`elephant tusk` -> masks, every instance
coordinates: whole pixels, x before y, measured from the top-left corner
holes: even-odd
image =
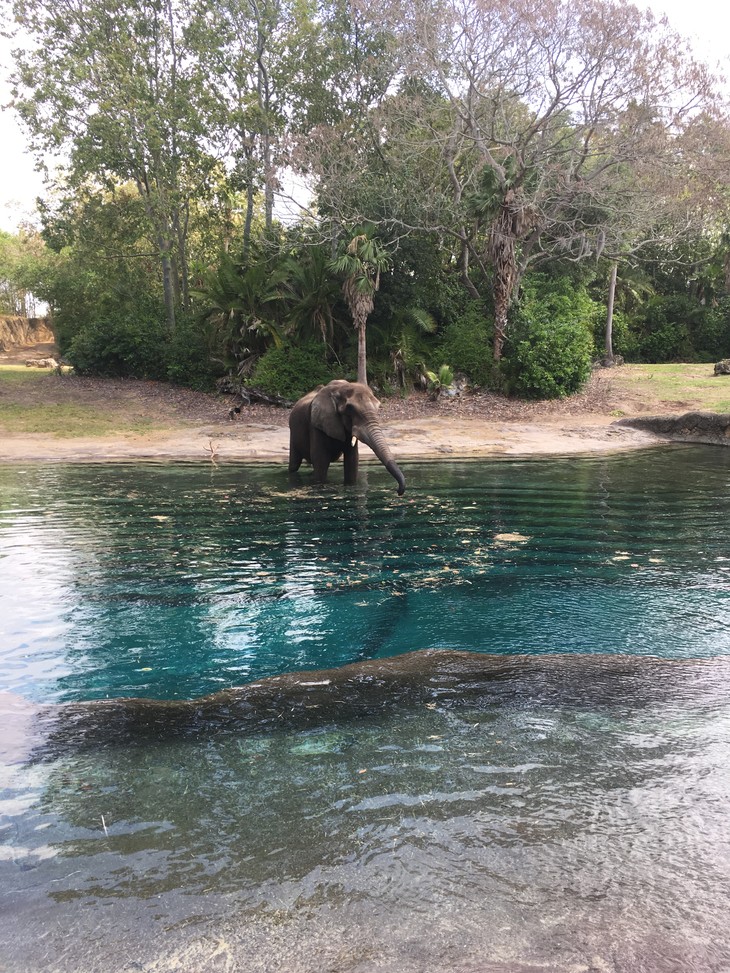
[[[357,437],[353,436],[351,440],[351,447],[353,447],[353,448],[357,445],[358,441]]]

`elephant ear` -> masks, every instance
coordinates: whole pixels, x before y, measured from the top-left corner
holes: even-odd
[[[311,421],[313,426],[322,431],[331,438],[345,443],[350,438],[339,414],[338,407],[342,404],[343,394],[342,389],[338,388],[334,382],[319,391],[312,402],[311,409]]]

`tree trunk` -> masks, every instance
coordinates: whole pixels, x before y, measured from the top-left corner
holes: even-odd
[[[253,6],[258,19],[257,28],[257,48],[256,52],[258,105],[261,122],[261,132],[262,158],[264,174],[264,216],[266,234],[270,234],[273,224],[274,190],[275,178],[272,160],[271,131],[271,88],[269,75],[265,60],[267,46],[271,38],[271,26],[264,23],[265,13]]]
[[[507,323],[508,298],[502,293],[498,293],[495,286],[495,313],[493,347],[493,357],[495,362],[499,362],[502,356],[506,333]]]
[[[248,256],[250,248],[255,201],[255,192],[253,183],[250,179],[247,184],[246,193],[246,210],[243,234],[243,250],[244,258]]]
[[[366,320],[361,319],[358,323],[357,327],[358,331],[358,374],[357,381],[363,384],[367,385],[367,367],[366,344]]]
[[[495,313],[495,329],[493,346],[494,362],[501,360],[508,320],[508,313],[514,289],[519,282],[519,271],[517,260],[515,241],[519,233],[523,231],[528,222],[522,199],[513,189],[509,189],[505,194],[498,214],[491,228],[489,242],[489,255],[493,265],[494,273],[493,290]]]
[[[174,223],[177,239],[177,246],[179,266],[178,265],[179,292],[183,309],[188,309],[190,304],[189,285],[189,270],[187,258],[187,240],[189,220],[189,212],[187,204],[184,204],[182,219],[179,208],[175,210]]]
[[[150,182],[146,172],[135,175],[135,181],[140,195],[143,200],[146,214],[151,225],[154,229],[154,238],[161,263],[163,292],[168,327],[171,334],[175,332],[176,324],[175,310],[176,306],[175,294],[176,290],[172,261],[173,243],[168,223],[158,215],[158,209],[154,204],[150,187]]]
[[[481,300],[481,296],[469,275],[469,254],[466,236],[466,231],[462,228],[460,231],[461,244],[458,265],[462,282],[472,298],[476,300]]]
[[[607,304],[607,313],[605,331],[605,350],[604,365],[611,366],[614,364],[614,357],[612,339],[614,303],[617,276],[617,261],[614,261],[611,266]]]
[[[173,278],[172,262],[169,251],[165,252],[164,249],[161,255],[161,260],[163,284],[163,290],[166,313],[170,333],[174,333],[176,325],[175,314],[175,290]]]

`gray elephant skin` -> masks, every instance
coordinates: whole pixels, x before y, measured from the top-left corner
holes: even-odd
[[[398,483],[398,496],[405,492],[405,479],[395,460],[382,432],[378,417],[380,403],[367,385],[343,380],[334,380],[325,386],[317,388],[300,399],[292,408],[289,419],[290,435],[289,472],[296,473],[304,460],[312,464],[315,482],[324,483],[331,463],[343,456],[345,485],[355,484],[358,472],[358,440],[370,447],[383,465]]]

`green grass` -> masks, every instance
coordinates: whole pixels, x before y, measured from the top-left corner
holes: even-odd
[[[617,386],[625,388],[627,392],[639,396],[644,394],[650,399],[658,400],[659,404],[666,403],[668,411],[675,411],[685,403],[688,410],[705,410],[725,413],[730,412],[730,376],[714,376],[712,364],[648,364],[644,365],[626,365],[615,371],[612,376]]]
[[[59,401],[65,397],[58,394],[57,378],[45,370],[35,370],[20,366],[0,365],[0,429],[16,434],[40,434],[64,438],[103,436],[117,434],[142,434],[157,429],[169,427],[169,422],[162,422],[158,419],[140,414],[133,409],[127,411],[112,406],[105,410],[100,409],[98,403],[91,402]]]
[[[17,388],[19,386],[32,384],[34,382],[39,383],[50,374],[47,370],[34,370],[23,366],[9,365],[0,365],[0,392],[9,386]]]
[[[91,406],[65,403],[34,405],[29,406],[3,402],[0,397],[0,427],[17,434],[32,434],[36,433],[65,438],[102,436],[114,434],[139,434],[166,427],[156,420],[136,416],[121,416],[117,413],[111,414],[99,413],[98,409]]]

